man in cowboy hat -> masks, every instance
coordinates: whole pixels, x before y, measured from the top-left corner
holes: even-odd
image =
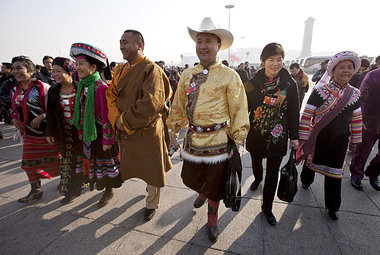
[[[119,142],[121,154],[121,173],[122,179],[139,178],[147,183],[147,189],[146,205],[144,218],[147,222],[153,217],[159,205],[160,188],[166,185],[165,172],[172,168],[167,149],[169,138],[165,122],[168,109],[166,105],[170,99],[172,94],[168,78],[160,67],[145,57],[143,53],[144,47],[144,39],[141,33],[135,30],[126,30],[120,40],[120,49],[127,63],[119,65],[115,70],[111,85],[107,91],[107,96],[109,119],[113,127],[118,130]]]
[[[184,160],[181,176],[185,185],[199,193],[198,197],[193,204],[195,208],[201,207],[208,198],[208,221],[207,228],[208,236],[211,241],[216,241],[218,237],[217,216],[219,201],[223,198],[228,155],[227,150],[227,136],[229,135],[238,145],[242,145],[248,133],[249,125],[247,102],[244,88],[238,73],[217,61],[217,54],[219,50],[224,50],[230,47],[233,41],[233,36],[228,30],[216,28],[210,18],[205,18],[202,22],[198,31],[187,28],[190,36],[196,44],[196,52],[201,64],[185,70],[181,76],[172,107],[171,113],[167,121],[167,125],[171,130],[171,145],[178,147],[177,140],[178,132],[188,124],[181,155]]]

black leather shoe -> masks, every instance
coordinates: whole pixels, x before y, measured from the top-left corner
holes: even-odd
[[[329,217],[333,220],[338,220],[339,218],[338,214],[336,213],[338,212],[334,212],[329,210],[328,213]]]
[[[250,189],[251,191],[255,191],[258,187],[260,185],[261,181],[256,181],[256,180],[251,184]]]
[[[153,217],[155,214],[155,209],[151,209],[145,208],[144,216],[144,220],[146,221],[150,221]]]
[[[375,190],[380,191],[380,180],[379,182],[378,178],[370,178],[370,184]]]
[[[276,219],[272,212],[267,212],[263,211],[263,213],[266,217],[267,220],[270,225],[275,226],[277,223]]]
[[[203,206],[206,200],[206,198],[204,199],[200,198],[200,196],[198,196],[193,205],[195,209],[196,208],[199,208]]]
[[[361,180],[353,179],[351,179],[351,184],[356,190],[361,191],[363,190],[363,187],[361,183]]]
[[[303,183],[302,182],[302,187],[306,190],[311,186]]]
[[[213,242],[216,242],[218,238],[219,234],[219,230],[217,224],[216,226],[210,225],[211,226],[207,226],[207,231],[209,240]]]

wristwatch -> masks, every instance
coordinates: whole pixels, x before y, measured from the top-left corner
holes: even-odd
[[[45,113],[41,114],[43,115],[44,119],[46,119],[47,114]]]

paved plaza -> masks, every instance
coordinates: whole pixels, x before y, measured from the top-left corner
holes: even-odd
[[[61,198],[56,188],[60,178],[42,181],[44,195],[42,199],[28,204],[21,204],[16,201],[27,194],[30,189],[26,174],[20,167],[21,162],[22,146],[11,139],[15,130],[13,126],[0,124],[0,128],[6,138],[0,141],[0,255],[37,254],[293,254],[380,254],[380,193],[371,188],[367,177],[363,180],[364,192],[358,192],[351,187],[348,166],[342,184],[342,205],[339,213],[340,219],[336,221],[330,220],[324,207],[323,177],[317,174],[315,182],[309,190],[304,190],[299,181],[299,190],[293,203],[287,204],[275,198],[273,214],[278,218],[278,224],[273,227],[269,225],[260,210],[262,199],[263,184],[254,193],[248,189],[252,181],[251,161],[247,151],[243,157],[242,205],[239,213],[228,210],[221,204],[220,208],[219,225],[221,234],[217,242],[213,243],[208,240],[206,231],[207,213],[207,205],[195,210],[192,205],[196,197],[195,193],[183,185],[180,176],[182,163],[177,152],[172,158],[174,168],[167,173],[167,186],[162,189],[160,206],[154,218],[148,223],[143,220],[145,201],[145,182],[134,179],[125,182],[121,188],[115,190],[115,196],[107,206],[99,209],[96,205],[101,196],[101,192],[85,190],[82,195],[69,204],[63,205],[59,202]],[[281,165],[286,163],[286,156]]]

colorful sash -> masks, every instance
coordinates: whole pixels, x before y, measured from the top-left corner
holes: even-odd
[[[354,89],[352,86],[348,86],[343,95],[332,109],[314,126],[307,141],[302,145],[301,145],[297,151],[296,158],[296,164],[298,164],[302,161],[306,159],[308,154],[312,154],[313,155],[317,137],[320,131],[328,125],[343,109],[347,104],[352,96]]]

